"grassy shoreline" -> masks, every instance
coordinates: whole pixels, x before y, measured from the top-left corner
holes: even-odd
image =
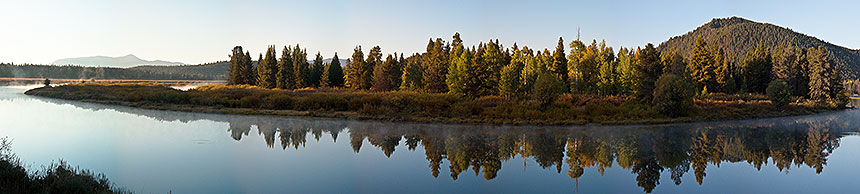
[[[515,101],[493,96],[471,99],[444,94],[433,94],[403,91],[391,92],[373,92],[337,89],[270,90],[249,86],[234,86],[210,85],[187,91],[182,91],[156,84],[120,84],[88,83],[38,88],[27,91],[27,95],[160,110],[230,114],[320,117],[401,121],[455,123],[521,124],[540,125],[601,124],[651,124],[708,121],[737,120],[804,115],[832,111],[842,109],[805,103],[792,103],[784,107],[776,107],[760,95],[734,95],[716,94],[707,99],[696,99],[694,108],[687,117],[670,117],[659,114],[652,106],[639,103],[629,97],[620,96],[562,95],[550,106],[542,110],[536,102],[526,101]]]

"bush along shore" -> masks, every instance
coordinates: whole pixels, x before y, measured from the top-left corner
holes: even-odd
[[[220,113],[326,117],[428,122],[560,125],[565,124],[584,124],[589,123],[612,124],[659,123],[747,119],[811,114],[842,109],[845,104],[821,103],[807,100],[751,94],[732,94],[714,93],[695,96],[691,93],[677,92],[684,82],[676,77],[668,76],[660,79],[653,98],[658,103],[647,103],[630,96],[608,96],[569,94],[557,94],[537,95],[523,100],[511,100],[497,96],[487,96],[472,98],[444,93],[428,93],[408,91],[373,92],[360,90],[323,88],[286,90],[282,89],[268,89],[246,85],[208,85],[185,91],[174,89],[164,85],[139,83],[112,84],[108,83],[84,83],[34,89],[27,91],[27,95],[164,110]],[[773,84],[772,95],[786,95],[780,89],[783,84]],[[778,103],[772,103],[772,99],[777,99]]]
[[[132,193],[122,188],[118,188],[112,183],[102,174],[97,174],[89,170],[73,167],[61,160],[57,163],[53,163],[42,170],[27,169],[22,163],[16,154],[12,152],[12,140],[7,137],[2,137],[0,140],[0,193],[64,193],[73,194],[78,193],[99,194],[122,193]]]

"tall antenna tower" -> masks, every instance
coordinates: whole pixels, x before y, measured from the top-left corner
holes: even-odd
[[[580,28],[578,25],[577,30],[577,39],[579,42],[580,38]]]

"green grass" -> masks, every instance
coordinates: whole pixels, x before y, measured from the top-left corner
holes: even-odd
[[[158,84],[71,84],[57,87],[47,87],[30,90],[25,94],[55,98],[113,104],[153,109],[238,114],[253,114],[328,117],[385,120],[431,122],[518,124],[580,124],[591,123],[614,124],[684,122],[697,121],[728,120],[800,115],[837,110],[838,108],[816,105],[812,103],[793,103],[784,107],[775,107],[761,95],[736,95],[714,94],[708,100],[696,100],[694,109],[689,115],[682,117],[668,117],[660,114],[653,107],[626,96],[562,95],[544,110],[536,101],[518,101],[492,96],[470,99],[452,95],[406,91],[378,92],[360,91],[348,89],[305,89],[293,90],[265,89],[253,86],[241,85],[237,86],[209,85],[186,91],[182,91]]]

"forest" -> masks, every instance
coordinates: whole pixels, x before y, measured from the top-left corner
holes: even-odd
[[[664,115],[672,117],[685,116],[694,106],[694,99],[707,100],[713,92],[714,96],[749,95],[764,95],[774,106],[784,106],[793,103],[811,103],[843,108],[850,96],[844,86],[840,68],[833,63],[824,47],[801,48],[783,44],[773,48],[765,46],[763,42],[748,50],[743,62],[739,64],[729,63],[722,45],[709,45],[700,34],[686,58],[681,51],[661,52],[650,43],[643,47],[614,49],[603,42],[593,41],[587,45],[579,39],[566,43],[560,36],[556,50],[537,50],[515,44],[506,49],[497,39],[469,47],[463,44],[457,32],[449,43],[440,38],[428,40],[426,52],[413,54],[408,57],[395,53],[384,56],[381,47],[376,45],[365,55],[361,46],[357,46],[344,67],[337,63],[325,64],[318,53],[312,63],[307,62],[307,51],[297,46],[285,46],[279,59],[274,45],[258,57],[259,65],[253,66],[250,54],[240,46],[234,47],[230,61],[228,83],[232,85],[247,84],[269,89],[293,89],[321,87],[344,87],[355,90],[366,90],[374,92],[411,91],[426,93],[442,93],[468,99],[478,99],[488,96],[539,104],[542,111],[563,95],[586,96],[593,98],[628,97],[640,103],[652,106]]]
[[[40,78],[63,79],[126,79],[149,80],[210,80],[223,79],[221,76],[182,72],[162,72],[143,69],[134,69],[103,67],[88,67],[69,65],[62,66],[48,65],[22,64],[0,63],[0,77],[19,78]]]

